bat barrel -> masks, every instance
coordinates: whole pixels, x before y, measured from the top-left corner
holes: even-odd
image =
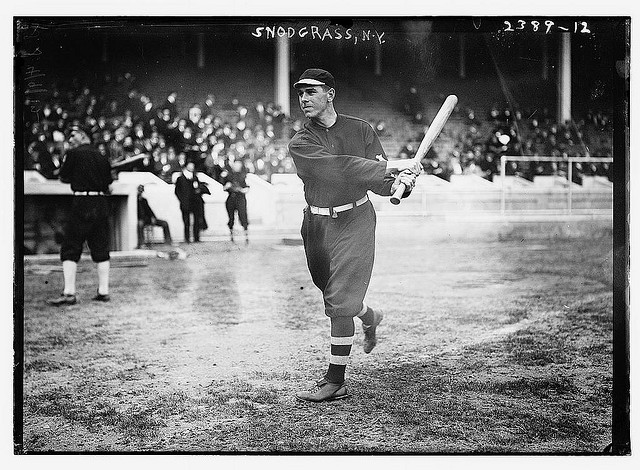
[[[458,99],[456,95],[449,95],[445,100],[428,129],[413,159],[419,162],[427,153],[442,130],[447,120],[458,102]],[[406,188],[406,187],[402,182],[391,197],[390,202],[395,205],[399,204]]]

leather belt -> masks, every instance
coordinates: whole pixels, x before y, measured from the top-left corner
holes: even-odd
[[[355,202],[333,207],[326,208],[309,205],[310,213],[317,215],[331,216],[333,218],[337,218],[337,213],[346,211],[362,205],[368,201],[369,199],[367,195]]]
[[[105,195],[105,193],[101,191],[74,191],[73,194],[74,196],[78,195],[87,196],[100,196]]]

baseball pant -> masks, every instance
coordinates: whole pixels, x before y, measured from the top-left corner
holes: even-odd
[[[90,251],[92,260],[97,263],[106,261],[110,259],[109,249],[110,239],[109,214],[109,202],[107,196],[73,196],[70,216],[65,226],[64,235],[61,247],[61,260],[79,262],[84,242],[86,240]]]
[[[325,313],[328,317],[354,317],[361,311],[372,273],[375,253],[375,239],[376,213],[370,201],[361,206],[339,213],[335,217],[312,214],[307,206],[305,210],[301,233],[303,239],[308,267],[314,283],[323,293]]]
[[[241,193],[230,193],[225,204],[228,216],[228,226],[231,231],[233,229],[235,221],[235,213],[237,212],[241,226],[246,230],[248,226],[247,204],[245,195]]]

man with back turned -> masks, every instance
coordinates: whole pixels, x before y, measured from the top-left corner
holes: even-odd
[[[302,391],[296,394],[299,399],[314,402],[338,400],[349,396],[345,382],[345,372],[355,334],[354,317],[360,317],[364,332],[364,353],[370,353],[377,343],[376,330],[383,317],[382,313],[367,306],[364,300],[371,276],[374,260],[376,215],[366,191],[386,196],[391,195],[401,182],[407,186],[404,197],[410,193],[422,168],[420,164],[409,160],[389,162],[374,130],[366,121],[335,112],[334,103],[336,88],[335,80],[331,73],[321,69],[307,69],[295,84],[301,109],[309,120],[289,143],[289,152],[295,163],[298,176],[302,179],[307,204],[301,229],[308,267],[314,283],[323,293],[324,309],[331,322],[329,366],[326,373],[313,392]]]
[[[91,145],[89,133],[79,126],[73,126],[68,130],[68,149],[59,173],[61,182],[70,184],[73,195],[70,214],[65,227],[60,257],[63,265],[64,291],[58,298],[49,300],[48,304],[58,306],[76,304],[76,280],[77,264],[81,256],[84,242],[87,241],[92,260],[96,263],[98,275],[98,288],[93,300],[105,302],[110,300],[109,291],[110,245],[109,204],[108,195],[110,191],[109,186],[113,180],[109,160]]]

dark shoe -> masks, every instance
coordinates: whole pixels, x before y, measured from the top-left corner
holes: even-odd
[[[296,393],[296,398],[305,401],[315,402],[332,401],[343,399],[350,396],[347,390],[345,383],[331,383],[325,381],[322,385],[316,384],[320,387],[317,391],[313,392],[302,391]]]
[[[374,320],[372,325],[367,325],[363,324],[364,337],[363,348],[365,353],[369,353],[373,350],[377,343],[376,332],[377,327],[383,319],[383,313],[379,311],[374,311]]]
[[[230,240],[231,242],[235,242],[234,238],[234,234],[233,230],[230,230]]]
[[[108,294],[103,294],[97,293],[92,299],[93,301],[108,302],[110,301],[110,295]]]
[[[76,304],[77,300],[75,295],[71,294],[61,294],[58,298],[52,299],[47,300],[47,304],[55,306],[70,305]]]

